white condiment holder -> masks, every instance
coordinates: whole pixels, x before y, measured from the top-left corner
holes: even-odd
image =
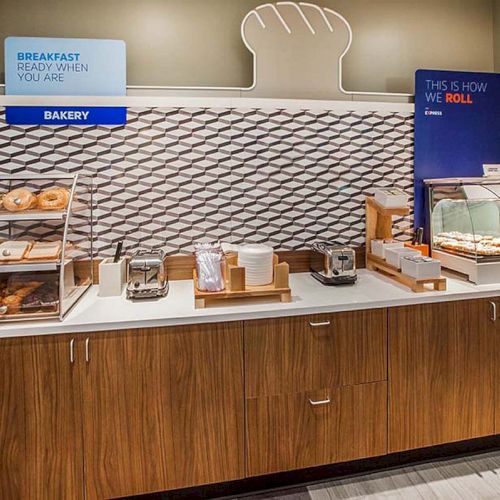
[[[388,241],[380,239],[372,239],[371,242],[371,253],[385,260],[385,253],[386,249],[399,248],[403,248],[405,243],[398,241]]]
[[[411,257],[403,256],[401,259],[401,272],[416,279],[423,279],[440,278],[441,274],[441,264],[439,260],[433,259],[428,257],[416,256]]]
[[[385,208],[402,208],[407,207],[409,199],[408,195],[400,189],[394,188],[378,188],[374,190],[374,195],[375,201]]]
[[[116,263],[113,262],[113,258],[106,258],[99,264],[99,287],[98,296],[103,297],[119,296],[122,294],[123,288],[127,280],[127,272],[126,259],[122,258]]]
[[[386,262],[390,265],[397,269],[401,269],[401,258],[404,256],[416,256],[421,255],[421,251],[411,249],[406,247],[401,248],[387,248],[385,251]]]

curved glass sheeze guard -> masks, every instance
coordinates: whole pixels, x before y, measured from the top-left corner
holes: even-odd
[[[93,238],[92,233],[92,178],[78,175],[46,175],[32,176],[0,176],[0,321],[47,318],[54,317],[62,319],[92,283]]]
[[[500,261],[500,180],[474,179],[427,180],[431,227],[431,246],[433,251],[441,251],[478,261]]]

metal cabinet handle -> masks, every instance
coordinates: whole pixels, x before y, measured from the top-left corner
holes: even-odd
[[[309,325],[312,327],[330,326],[330,324],[331,324],[329,320],[321,322],[313,322],[309,321]]]
[[[70,363],[73,364],[75,360],[75,355],[74,350],[75,340],[73,337],[70,341],[69,347],[70,353]]]
[[[324,400],[314,401],[310,399],[309,398],[309,403],[313,406],[317,406],[329,404],[331,402],[330,398],[326,397],[328,398]]]
[[[85,360],[88,364],[90,361],[90,338],[86,338],[85,343]]]
[[[492,322],[496,322],[497,316],[497,306],[496,302],[491,301],[490,303],[492,311],[492,314],[490,318]]]

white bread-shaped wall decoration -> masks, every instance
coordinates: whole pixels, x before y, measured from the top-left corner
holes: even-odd
[[[248,96],[263,97],[333,99],[345,99],[346,95],[342,89],[342,60],[352,43],[352,31],[346,19],[333,10],[304,2],[290,2],[285,1],[260,5],[246,15],[241,26],[242,37],[247,47],[254,54],[254,87],[248,92],[244,92]]]

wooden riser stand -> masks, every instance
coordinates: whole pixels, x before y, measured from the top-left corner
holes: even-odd
[[[197,287],[197,279],[196,268],[193,272],[195,303],[195,308],[204,308],[209,301],[217,301],[222,302],[231,299],[239,299],[260,297],[267,296],[278,296],[281,302],[291,302],[291,290],[289,287],[289,266],[287,262],[278,263],[278,257],[275,253],[273,257],[274,270],[272,283],[268,285],[258,286],[245,286],[245,267],[237,267],[237,253],[231,253],[226,256],[226,289],[219,292],[214,292],[200,291]]]
[[[409,214],[409,208],[398,208],[392,209],[386,208],[377,203],[373,197],[366,197],[366,267],[370,270],[375,270],[389,276],[408,287],[415,292],[424,292],[432,289],[436,291],[445,291],[447,286],[445,278],[416,279],[403,274],[396,268],[377,256],[371,254],[371,241],[374,239],[392,239],[392,216],[404,216]]]

